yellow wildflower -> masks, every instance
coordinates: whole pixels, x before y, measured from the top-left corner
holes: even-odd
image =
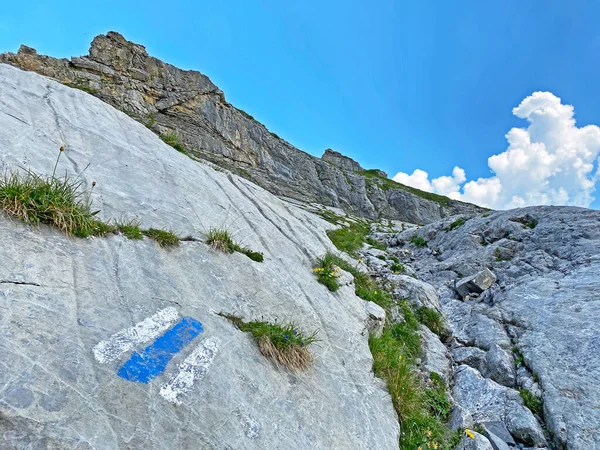
[[[469,438],[474,439],[475,439],[475,435],[474,434],[471,430],[467,429],[465,429],[465,433]]]
[[[432,432],[428,429],[425,431],[425,435],[428,437],[431,437],[432,436]],[[400,357],[401,359],[401,356]]]

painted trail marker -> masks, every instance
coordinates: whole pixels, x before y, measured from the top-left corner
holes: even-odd
[[[174,307],[168,307],[143,320],[132,327],[121,331],[115,334],[108,339],[100,342],[93,349],[94,356],[99,363],[109,363],[117,360],[124,354],[132,350],[139,345],[150,341],[154,339],[170,328],[175,321],[179,318],[179,314]]]
[[[174,356],[194,340],[203,330],[202,323],[191,317],[180,318],[179,314],[175,308],[170,307],[160,311],[129,328],[123,330],[96,345],[93,349],[94,357],[101,363],[108,363],[116,361],[124,354],[150,341],[154,341],[141,351],[134,351],[129,358],[117,371],[118,376],[128,381],[146,383],[163,373]],[[207,373],[217,353],[219,341],[217,337],[208,337],[197,345],[185,360],[169,374],[168,381],[160,388],[160,395],[170,402],[179,405],[183,402],[179,399],[190,392],[196,380],[201,380]]]
[[[170,381],[163,386],[160,391],[160,395],[172,403],[181,404],[179,397],[188,393],[191,389],[196,380],[201,380],[206,374],[213,361],[218,349],[219,340],[215,337],[209,337],[197,346],[191,354],[178,366],[179,372],[171,376]]]
[[[153,378],[162,373],[172,358],[195,338],[199,334],[203,331],[202,323],[190,317],[183,317],[177,324],[147,347],[140,353],[134,352],[129,359],[120,369],[117,374],[126,380],[147,383]]]

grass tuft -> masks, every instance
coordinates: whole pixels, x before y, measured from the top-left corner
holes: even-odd
[[[180,136],[176,132],[172,131],[168,131],[168,132],[161,134],[160,137],[164,142],[174,148],[181,153],[185,154],[189,156],[189,152],[185,148],[182,142]]]
[[[28,169],[24,174],[16,173],[6,174],[0,181],[0,209],[9,215],[15,216],[27,223],[36,225],[41,223],[54,226],[68,235],[74,235],[80,237],[86,237],[94,235],[102,236],[112,231],[110,226],[95,218],[98,211],[92,212],[90,197],[92,191],[84,192],[81,188],[83,182],[77,179],[73,181],[66,177],[58,178],[53,175],[49,177],[40,176]],[[61,148],[55,167],[55,171],[63,151]]]
[[[256,252],[241,246],[235,242],[228,231],[226,229],[211,227],[206,234],[206,243],[214,249],[228,253],[238,252],[243,254],[255,261],[260,262],[264,262],[264,255],[260,252]]]
[[[402,264],[398,262],[394,262],[390,267],[390,269],[393,273],[398,274],[404,273],[406,270],[403,264]]]
[[[140,227],[141,224],[139,220],[134,219],[129,221],[116,221],[114,229],[124,235],[129,239],[134,240],[139,240],[143,239],[144,232]]]
[[[463,218],[459,218],[450,224],[445,230],[447,232],[451,231],[460,227],[466,223],[466,220]]]
[[[525,389],[521,389],[519,392],[525,406],[540,417],[543,417],[543,404],[542,399],[536,396],[529,391]]]
[[[210,228],[206,234],[206,243],[216,250],[222,251],[226,253],[233,253],[235,250],[235,243],[232,238],[230,234],[227,230],[216,228],[212,227],[214,228]]]
[[[426,242],[424,238],[415,234],[411,237],[411,238],[410,242],[419,248],[422,248],[427,246],[427,240]]]
[[[317,281],[327,287],[333,293],[339,289],[338,278],[340,273],[339,271],[339,267],[336,263],[338,258],[330,252],[317,259],[313,272],[317,275]]]
[[[313,358],[307,346],[318,341],[317,336],[317,331],[307,334],[301,331],[293,322],[281,323],[272,323],[264,321],[256,321],[246,322],[238,316],[228,314],[220,313],[220,315],[228,319],[238,328],[244,332],[249,332],[253,337],[261,353],[279,365],[284,367],[294,372],[305,370],[312,364]]]
[[[445,323],[443,316],[441,313],[434,309],[423,306],[416,310],[415,314],[418,321],[429,328],[431,331],[440,337],[443,342],[449,337],[446,330]]]
[[[151,228],[150,229],[141,231],[144,235],[155,240],[162,248],[178,246],[180,244],[180,240],[178,236],[173,233],[169,231]]]

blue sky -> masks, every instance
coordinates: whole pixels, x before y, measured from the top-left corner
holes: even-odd
[[[506,135],[512,127],[527,127],[527,119],[514,116],[512,110],[535,91],[548,91],[574,107],[577,126],[600,123],[600,84],[598,80],[600,56],[600,2],[503,0],[495,2],[469,1],[311,1],[294,2],[239,0],[225,2],[169,1],[28,1],[6,3],[0,12],[0,51],[16,51],[21,43],[35,47],[41,53],[63,57],[85,55],[94,36],[114,29],[128,39],[146,46],[150,54],[183,68],[199,70],[210,77],[226,94],[226,98],[299,148],[319,157],[328,146],[356,159],[366,168],[381,168],[391,176],[404,171],[408,177],[420,168],[432,179],[450,175],[456,165],[465,170],[467,180],[493,177],[487,158],[507,151]],[[493,193],[482,186],[476,194],[485,200]],[[553,195],[546,202],[560,202],[560,194]],[[509,200],[500,200],[491,206],[505,206]],[[502,180],[505,191],[510,180]],[[409,177],[406,182],[420,184]],[[600,207],[597,199],[591,206]]]

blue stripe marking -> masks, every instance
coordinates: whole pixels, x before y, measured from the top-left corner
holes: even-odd
[[[175,326],[166,332],[140,353],[134,352],[129,359],[119,370],[117,375],[127,380],[137,382],[146,383],[163,372],[171,359],[197,336],[203,331],[202,323],[191,317],[183,317]]]

